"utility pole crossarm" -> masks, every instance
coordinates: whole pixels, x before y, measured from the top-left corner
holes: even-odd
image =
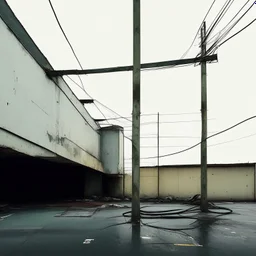
[[[106,73],[121,72],[132,71],[133,69],[133,65],[128,66],[113,67],[105,68],[100,68],[92,69],[78,70],[74,69],[68,70],[51,70],[45,69],[46,74],[50,77],[55,77],[67,75],[80,75],[97,74]],[[208,62],[217,61],[217,54],[212,54],[214,55],[211,55],[200,57],[185,59],[172,60],[168,61],[154,62],[141,64],[141,69],[147,69],[163,67],[176,66],[204,62]]]

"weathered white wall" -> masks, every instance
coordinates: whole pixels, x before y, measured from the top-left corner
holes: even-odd
[[[235,166],[230,165],[226,166],[208,167],[208,196],[210,200],[236,200],[247,201],[256,200],[255,195],[256,190],[255,169],[253,165],[243,166]],[[168,196],[172,196],[180,198],[188,198],[197,194],[200,194],[200,167],[174,167],[160,167],[160,174],[159,178],[160,186],[160,196],[164,197]],[[141,197],[158,197],[157,183],[158,184],[157,168],[154,167],[150,168],[141,168]],[[130,197],[132,193],[132,177],[129,175],[125,175],[125,194]]]
[[[25,49],[13,34],[7,27],[5,23],[0,18],[0,33],[1,37],[0,56],[0,68],[1,72],[0,85],[0,147],[9,147],[21,152],[27,153],[31,155],[49,156],[54,157],[59,156],[90,167],[98,170],[102,170],[102,166],[99,160],[100,156],[100,136],[97,130],[99,128],[62,78],[59,78],[56,83],[47,78],[44,71]],[[33,147],[38,147],[37,150],[29,150],[28,147]],[[28,140],[22,144],[22,139]]]

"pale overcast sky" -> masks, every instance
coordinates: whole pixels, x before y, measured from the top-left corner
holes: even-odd
[[[128,65],[132,65],[132,0],[51,0],[54,6],[61,23],[77,54],[84,68],[90,68]],[[209,135],[244,119],[256,114],[256,90],[255,67],[256,24],[253,25],[217,50],[219,62],[208,65],[208,113],[209,123],[208,127]],[[200,66],[186,67],[143,72],[141,84],[141,101],[142,114],[157,113],[164,114],[175,113],[194,113],[186,115],[162,115],[159,121],[166,122],[197,120],[199,122],[165,123],[160,124],[160,136],[184,136],[196,138],[162,138],[160,142],[161,146],[160,155],[174,152],[197,143],[200,139]],[[191,43],[203,18],[213,0],[142,0],[141,12],[142,62],[147,62],[177,59],[185,52]],[[79,67],[60,30],[53,15],[47,0],[7,0],[10,6],[41,50],[46,56],[55,69],[70,69]],[[256,120],[252,120],[224,134],[209,140],[208,145],[228,142],[208,148],[208,163],[225,163],[252,162],[256,161]],[[90,75],[82,77],[86,90],[95,98],[123,116],[130,116],[132,111],[132,72],[97,75]],[[200,146],[183,154],[159,159],[161,164],[175,164],[200,163]],[[221,30],[237,12],[247,0],[235,0],[232,6],[215,30],[213,35]],[[141,138],[141,158],[156,155],[157,148],[143,148],[149,146],[156,146],[156,138]],[[249,23],[256,15],[256,5],[241,21],[230,35]],[[224,0],[217,0],[206,21],[208,27],[224,3]],[[142,125],[141,136],[150,136],[156,134],[156,124]],[[199,35],[193,47],[186,57],[195,57],[200,50],[199,45],[200,40]],[[86,94],[74,84],[69,83],[71,88],[79,98],[86,98]],[[125,156],[128,160],[131,156],[131,141],[125,140]],[[89,111],[94,118],[103,118],[95,107],[90,107]],[[156,165],[156,159],[142,160],[141,165]],[[142,117],[142,122],[156,122],[156,116]],[[103,108],[102,110],[108,118],[117,116]],[[124,121],[113,123],[125,126],[131,126],[130,122]],[[132,161],[126,160],[126,167],[130,169]],[[131,136],[131,128],[127,127],[126,135]],[[78,79],[74,78],[79,84]]]

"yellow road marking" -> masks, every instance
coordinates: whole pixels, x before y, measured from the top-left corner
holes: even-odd
[[[196,244],[175,244],[173,245],[178,246],[191,247],[199,247],[197,246],[202,247],[202,245]]]

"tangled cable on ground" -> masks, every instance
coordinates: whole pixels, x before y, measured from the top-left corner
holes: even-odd
[[[173,231],[191,230],[201,226],[203,221],[207,220],[211,219],[212,220],[217,220],[217,218],[223,215],[231,214],[233,211],[227,207],[218,206],[211,202],[208,202],[208,213],[216,214],[216,216],[210,216],[209,219],[205,218],[205,216],[200,215],[201,211],[200,206],[197,205],[184,209],[157,210],[157,211],[144,210],[144,208],[153,206],[147,206],[141,207],[140,212],[140,216],[141,220],[140,221],[142,225],[158,229]],[[196,221],[184,227],[174,228],[164,227],[158,226],[143,222],[143,219],[191,219]],[[123,213],[123,217],[127,218],[131,218],[132,211],[128,211]],[[187,204],[191,204],[191,203],[198,199],[199,195],[195,195],[192,199],[187,202]],[[197,221],[198,225],[190,226],[195,223],[196,223]]]
[[[186,209],[175,209],[158,211],[154,211],[142,210],[142,208],[141,207],[140,214],[141,219],[197,219],[200,217],[193,215],[191,217],[191,214],[197,214],[201,212],[200,207],[198,206],[194,206]],[[213,203],[209,203],[208,211],[209,213],[213,213],[219,215],[225,215],[230,214],[233,212],[230,208],[222,207],[218,206]],[[132,211],[128,211],[124,213],[123,214],[124,217],[131,217],[131,215]],[[146,207],[150,207],[152,206],[148,206]]]
[[[149,227],[165,231],[183,232],[183,234],[185,230],[192,230],[200,227],[206,224],[213,223],[216,221],[218,221],[220,216],[227,215],[233,213],[233,211],[226,207],[216,205],[212,202],[208,202],[208,209],[207,213],[202,213],[200,207],[200,194],[197,194],[192,197],[184,201],[183,200],[183,205],[189,205],[190,207],[184,209],[180,208],[179,209],[159,210],[145,210],[145,208],[154,207],[158,206],[153,204],[149,205],[140,207],[140,221],[138,224]],[[145,219],[154,219],[157,221],[161,219],[163,220],[170,219],[174,220],[175,219],[182,219],[195,220],[191,223],[187,224],[183,227],[171,227],[152,225],[152,223],[142,221]],[[116,226],[128,224],[133,224],[131,219],[132,215],[132,210],[124,212],[121,216],[119,215],[110,218],[115,218],[123,216],[125,219],[130,218],[124,222],[113,224],[104,228],[105,229]]]

